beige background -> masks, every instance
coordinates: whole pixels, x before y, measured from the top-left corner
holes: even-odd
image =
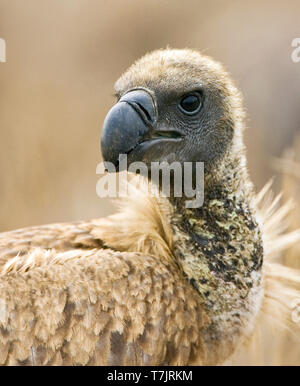
[[[113,101],[113,83],[131,63],[147,51],[168,46],[197,48],[223,62],[232,74],[244,95],[249,118],[246,139],[251,175],[257,187],[261,187],[272,174],[271,157],[280,155],[285,147],[291,145],[295,134],[300,128],[299,94],[300,86],[300,63],[296,64],[291,61],[291,41],[300,35],[300,1],[252,1],[138,0],[0,0],[0,36],[7,42],[7,63],[0,63],[0,231],[41,223],[81,219],[105,215],[112,211],[111,202],[97,198],[95,189],[97,178],[95,171],[97,162],[101,159],[99,143],[102,122]]]

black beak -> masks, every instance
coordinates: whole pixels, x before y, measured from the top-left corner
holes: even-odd
[[[119,162],[119,155],[124,154],[128,154],[136,148],[141,143],[150,138],[156,118],[156,111],[153,99],[149,92],[143,89],[138,89],[127,92],[109,112],[104,121],[101,139],[101,148],[104,162],[111,162],[118,170]]]

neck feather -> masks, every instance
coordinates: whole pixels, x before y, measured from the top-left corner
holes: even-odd
[[[173,252],[177,262],[190,282],[196,289],[203,299],[207,312],[211,319],[211,324],[206,335],[207,340],[213,344],[217,341],[228,343],[228,339],[233,345],[228,345],[228,350],[233,349],[235,340],[243,333],[251,330],[253,324],[253,319],[257,314],[262,296],[262,277],[261,272],[263,257],[263,249],[260,229],[256,221],[254,211],[251,204],[252,188],[241,159],[236,158],[225,161],[212,173],[205,177],[205,190],[203,207],[196,209],[189,209],[185,207],[184,201],[176,198],[170,199],[172,210],[169,216],[169,220],[173,234]]]

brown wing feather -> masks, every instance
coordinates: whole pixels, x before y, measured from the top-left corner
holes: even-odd
[[[72,250],[59,253],[37,249],[26,255],[11,259],[2,268],[0,276],[0,364],[5,365],[21,364],[32,365],[58,364],[71,365],[148,365],[201,363],[204,345],[201,339],[201,328],[205,323],[205,316],[202,310],[202,304],[194,289],[180,276],[172,265],[164,264],[153,257],[137,253],[122,253],[109,250]]]
[[[9,259],[19,255],[24,255],[34,248],[39,247],[45,249],[55,249],[58,251],[63,251],[75,248],[89,249],[94,248],[103,248],[103,244],[101,240],[93,235],[92,231],[95,227],[92,221],[52,224],[48,225],[31,227],[8,232],[0,233],[0,268]]]

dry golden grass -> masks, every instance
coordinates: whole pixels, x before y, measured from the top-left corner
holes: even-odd
[[[282,176],[282,191],[284,200],[290,200],[291,198],[294,205],[293,210],[291,210],[288,217],[289,229],[294,230],[300,228],[300,136],[296,136],[293,146],[285,151],[281,159],[274,160],[274,167],[278,169]],[[276,350],[279,364],[288,364],[300,365],[300,343],[296,344],[287,332],[282,338]],[[285,252],[281,258],[283,263],[288,266],[300,269],[300,243],[298,242],[292,244]]]
[[[299,159],[300,145],[300,137],[296,137],[292,147],[284,152],[282,157],[273,160],[273,166],[281,175],[281,193],[275,198],[270,189],[271,181],[258,196],[257,203],[264,220],[263,225],[266,255],[265,268],[267,285],[265,287],[266,301],[253,336],[248,343],[237,352],[228,364],[246,365],[300,365],[300,322],[293,321],[292,315],[293,311],[300,317],[300,221],[300,177],[299,173],[300,167]],[[276,263],[281,264],[276,267]]]

